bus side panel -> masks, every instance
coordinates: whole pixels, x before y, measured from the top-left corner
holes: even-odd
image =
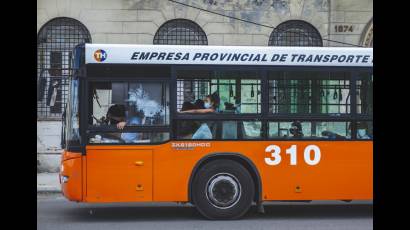
[[[86,202],[122,202],[145,201],[152,201],[152,150],[134,148],[130,147],[124,149],[119,146],[100,146],[95,149],[87,148],[87,195]]]
[[[80,154],[78,154],[78,157],[68,159],[61,162],[62,165],[60,175],[60,180],[62,192],[67,199],[71,201],[82,201],[83,197],[82,190],[82,182],[83,184],[82,177],[82,159]],[[64,176],[68,178],[67,182],[61,182],[61,176]],[[68,154],[63,153],[64,156]]]
[[[271,157],[271,153],[265,153],[266,144],[260,151],[264,152],[264,157],[252,157],[260,171],[263,187],[263,200],[336,200],[373,199],[373,150],[371,141],[359,141],[353,142],[337,141],[333,142],[323,141],[318,141],[314,142],[277,142],[269,143],[280,146],[282,161],[277,165],[269,165],[264,161],[265,157]],[[320,149],[320,161],[315,165],[310,165],[306,163],[304,149],[309,145],[317,145]],[[296,145],[297,153],[297,161],[296,165],[290,165],[290,155],[285,153],[292,145]],[[313,160],[313,152],[307,156]]]
[[[250,159],[256,166],[262,179],[262,200],[307,200],[372,199],[373,189],[372,172],[373,156],[372,141],[257,141],[227,141],[205,142],[211,143],[209,147],[194,147],[183,150],[171,147],[172,143],[159,146],[155,149],[153,158],[155,167],[153,174],[153,201],[188,201],[188,188],[189,178],[196,163],[204,156],[214,153],[234,152],[242,154]],[[321,156],[319,163],[315,165],[308,165],[304,158],[304,149],[309,145],[315,145],[320,148]],[[265,152],[266,147],[273,144],[279,146],[281,150],[281,162],[277,165],[268,165],[264,159],[270,157],[271,153]],[[285,151],[293,145],[296,145],[297,165],[290,165],[290,156]],[[309,158],[313,158],[313,154],[309,154]]]
[[[87,157],[88,156],[84,155],[82,157],[82,194],[83,200],[81,201],[86,201],[87,193],[87,166]]]
[[[170,143],[167,143],[154,150],[154,162],[153,179],[154,177],[153,186],[153,201],[162,201],[166,202],[171,201],[188,202],[188,185],[190,176],[195,165],[201,158],[207,154],[206,149],[198,147],[194,148],[191,150],[176,150],[172,148]]]

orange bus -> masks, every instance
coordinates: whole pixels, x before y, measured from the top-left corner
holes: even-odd
[[[263,211],[263,201],[360,200],[373,200],[373,93],[372,48],[290,47],[259,47],[83,44],[76,47],[73,52],[74,73],[71,79],[63,127],[63,148],[60,177],[63,195],[70,201],[87,202],[190,202],[205,217],[211,219],[236,219],[242,217],[253,204]]]

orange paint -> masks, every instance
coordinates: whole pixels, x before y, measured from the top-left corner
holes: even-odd
[[[68,176],[68,181],[64,183],[60,180],[62,192],[65,197],[72,201],[82,201],[83,196],[82,187],[82,172],[83,174],[82,165],[82,159],[80,153],[76,153],[64,151],[62,155],[61,167],[60,176]]]
[[[71,177],[65,187],[64,195],[71,200],[75,200],[80,197],[78,193],[82,193],[82,202],[121,202],[144,201],[188,201],[188,193],[189,179],[196,163],[205,156],[212,153],[235,152],[247,157],[256,166],[262,181],[262,200],[340,200],[373,199],[373,141],[367,141],[172,141],[161,145],[107,146],[87,146],[86,155],[82,157],[63,161],[65,173],[73,175],[77,172],[76,176]],[[317,165],[307,165],[304,159],[304,148],[309,145],[317,145],[321,152],[321,159]],[[272,166],[265,163],[265,158],[272,155],[265,152],[266,147],[273,144],[278,145],[281,149],[281,162],[277,165]],[[189,150],[177,150],[172,147],[172,143],[183,143],[210,143],[209,147],[195,147]],[[292,145],[297,145],[297,165],[290,165],[290,155],[285,152]]]

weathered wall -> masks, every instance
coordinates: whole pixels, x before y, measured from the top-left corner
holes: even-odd
[[[38,0],[38,30],[49,20],[56,17],[69,17],[77,19],[89,29],[94,43],[132,43],[151,44],[156,31],[165,22],[170,19],[181,18],[189,19],[199,24],[207,35],[210,45],[267,45],[270,33],[273,32],[271,28],[258,26],[191,8],[170,2],[165,0],[43,0]],[[320,31],[322,38],[358,44],[366,24],[371,20],[373,13],[373,0],[339,0],[335,1],[327,0],[178,0],[181,2],[227,15],[236,17],[273,27],[287,20],[296,19],[307,21]],[[338,25],[353,26],[353,31],[338,32],[333,28]],[[339,45],[331,42],[329,45],[334,46]],[[323,45],[328,45],[325,41]]]
[[[59,168],[59,164],[61,151],[61,121],[38,121],[37,124],[37,168],[39,172],[47,171],[52,172],[57,172]]]

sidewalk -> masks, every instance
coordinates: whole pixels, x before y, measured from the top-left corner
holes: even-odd
[[[39,193],[43,192],[56,193],[60,193],[61,191],[61,189],[59,179],[59,174],[57,173],[37,173],[37,192]]]

